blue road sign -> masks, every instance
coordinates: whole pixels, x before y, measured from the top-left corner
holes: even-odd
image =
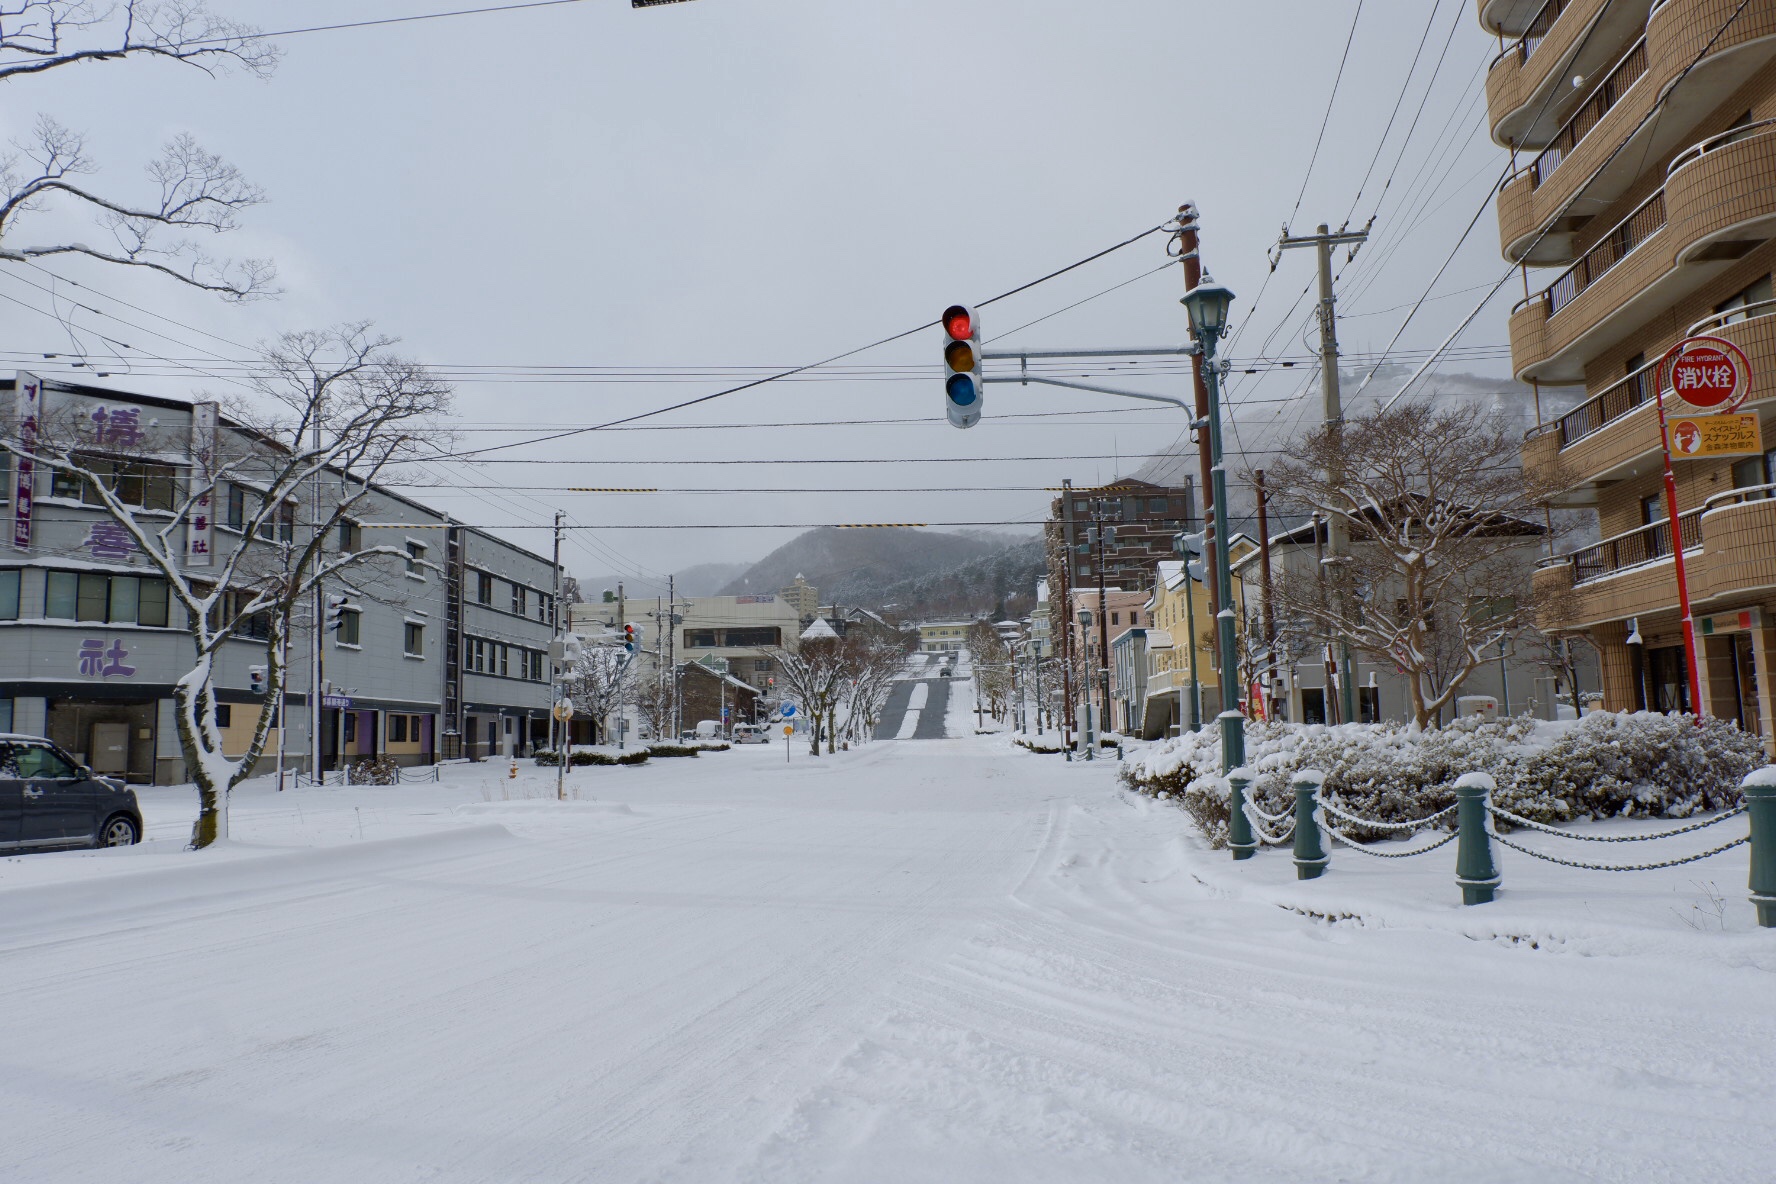
[[[781,707],[780,713],[783,718],[792,718],[796,713],[796,708],[794,704],[785,702]]]

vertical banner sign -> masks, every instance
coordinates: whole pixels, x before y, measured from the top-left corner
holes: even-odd
[[[15,387],[19,442],[23,453],[34,453],[43,411],[43,391],[41,378],[22,371],[16,373]],[[32,524],[35,480],[35,463],[27,454],[17,457],[14,503],[13,546],[18,551],[29,551],[32,543]]]
[[[190,449],[194,479],[202,491],[194,500],[188,513],[185,564],[189,567],[211,567],[214,541],[214,484],[219,411],[217,402],[202,402],[194,405],[192,411]]]

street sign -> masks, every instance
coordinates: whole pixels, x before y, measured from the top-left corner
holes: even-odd
[[[566,722],[573,718],[575,710],[572,700],[564,698],[556,702],[553,708],[552,714],[557,721]]]
[[[1749,394],[1752,370],[1745,355],[1736,345],[1721,338],[1705,336],[1686,339],[1671,351],[1668,382],[1672,391],[1690,406],[1712,410],[1731,411],[1737,408]]]
[[[794,727],[786,724],[783,728],[783,735],[787,738],[793,735]]]
[[[781,716],[786,719],[793,718],[797,710],[794,704],[786,702],[781,705],[780,712]]]
[[[321,697],[321,703],[324,708],[337,709],[350,709],[354,703],[350,696],[326,694]]]
[[[1759,420],[1755,413],[1676,417],[1669,420],[1667,445],[1674,459],[1698,459],[1729,456],[1761,455],[1763,451]]]

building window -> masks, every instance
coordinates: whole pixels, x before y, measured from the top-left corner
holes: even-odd
[[[1119,616],[1121,615],[1116,611],[1112,611],[1110,614],[1110,623],[1113,625],[1120,623]]]
[[[1149,499],[1148,505],[1150,513],[1165,513],[1168,507],[1167,499],[1162,497]]]
[[[0,732],[11,732],[13,728],[13,700],[9,698],[0,698]]]
[[[338,540],[339,550],[343,553],[355,554],[362,550],[362,540],[361,527],[355,522],[343,520],[339,523],[339,535]]]
[[[768,673],[772,668],[772,662],[768,659],[758,659],[753,662],[753,669],[755,673]]]
[[[227,489],[225,525],[237,531],[244,529],[246,513],[246,499],[245,490],[239,485],[230,484]]]
[[[229,729],[232,725],[232,707],[228,704],[217,704],[215,708],[215,718],[216,726],[221,729]]]
[[[471,672],[483,672],[485,668],[485,649],[483,640],[475,638],[465,638],[464,643],[464,660],[465,668]]]
[[[735,628],[726,630],[726,644],[730,647],[754,647],[775,646],[780,644],[781,635],[779,627],[753,627],[749,628]]]
[[[1721,324],[1731,324],[1745,319],[1749,316],[1769,312],[1768,308],[1756,309],[1751,306],[1767,304],[1773,297],[1772,278],[1766,275],[1715,308],[1716,313],[1725,314]]]
[[[1733,488],[1744,488],[1768,485],[1776,482],[1776,449],[1772,449],[1759,456],[1745,457],[1735,462],[1732,469]]]
[[[357,713],[346,710],[343,714],[343,740],[348,743],[356,743],[358,734],[357,721]]]
[[[494,589],[494,577],[486,572],[476,572],[477,588],[476,599],[479,604],[490,607],[493,603]]]
[[[339,625],[336,636],[336,643],[340,645],[359,646],[361,642],[361,612],[353,608],[346,608],[339,613]]]
[[[714,648],[718,645],[717,632],[712,629],[685,630],[685,643],[687,647],[692,649],[701,648]]]
[[[409,717],[401,714],[392,714],[387,717],[388,740],[392,743],[404,743],[408,741]]]
[[[18,618],[21,580],[21,572],[17,569],[0,571],[0,620],[14,620]]]
[[[549,594],[538,593],[536,617],[538,621],[549,622],[552,616],[552,598]]]
[[[112,492],[123,504],[153,510],[171,511],[176,497],[176,470],[170,465],[86,455],[81,455],[75,460],[91,473],[96,481]],[[57,469],[52,476],[52,496],[78,498],[89,505],[103,505],[97,492],[75,473]]]
[[[527,590],[524,586],[514,582],[512,586],[511,605],[511,612],[516,615],[526,615],[526,596]]]
[[[424,651],[424,625],[407,622],[404,628],[404,653],[409,656],[423,657]]]
[[[509,665],[510,653],[510,647],[503,645],[497,646],[499,667],[498,674],[503,677],[509,677],[510,673]]]
[[[407,558],[405,562],[407,574],[422,579],[424,578],[423,565],[427,548],[422,544],[409,540],[406,545]]]

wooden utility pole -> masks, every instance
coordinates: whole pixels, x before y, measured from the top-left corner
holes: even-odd
[[[1071,585],[1075,551],[1071,479],[1064,479],[1062,489],[1062,543],[1064,554],[1061,570],[1062,583],[1060,589],[1062,670],[1064,710],[1062,720],[1063,746],[1070,748],[1073,742],[1073,715],[1075,710],[1071,677],[1073,652]],[[1053,590],[1051,590],[1051,630],[1053,625]]]
[[[1197,211],[1193,203],[1187,202],[1179,208],[1178,219],[1181,228],[1178,239],[1187,293],[1197,287],[1201,280],[1203,270],[1200,257]],[[1213,495],[1211,443],[1208,432],[1200,427],[1196,431],[1201,485],[1204,498],[1203,514],[1205,563],[1213,548]],[[1199,425],[1206,423],[1210,413],[1209,395],[1204,376],[1202,355],[1196,352],[1191,358],[1196,419]],[[1211,621],[1219,612],[1219,591],[1214,580],[1205,580]]]
[[[1256,491],[1261,571],[1261,588],[1263,631],[1268,654],[1268,680],[1271,703],[1275,702],[1276,689],[1279,681],[1276,648],[1277,640],[1273,603],[1273,585],[1267,511],[1268,496],[1263,469],[1255,469],[1254,482]],[[1271,713],[1274,718],[1274,706]]]

